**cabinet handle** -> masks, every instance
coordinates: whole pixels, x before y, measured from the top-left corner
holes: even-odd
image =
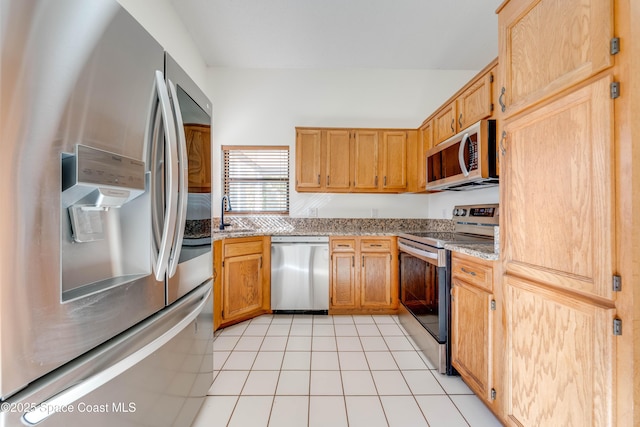
[[[504,103],[503,98],[505,94],[506,90],[505,86],[501,88],[501,93],[498,101],[501,107],[501,111],[504,112],[505,112],[506,108],[506,106]]]
[[[352,267],[355,267],[355,256],[352,256]]]
[[[374,184],[377,188],[378,184],[378,177],[376,174],[375,179],[375,184]]]
[[[463,125],[462,121],[463,115],[461,112],[458,119],[458,121],[460,128],[461,130]]]
[[[470,271],[466,270],[463,266],[461,269],[461,271],[468,274],[472,276],[476,276],[476,272],[472,271]]]
[[[330,177],[331,176],[327,175],[326,181],[327,187],[330,183]]]
[[[387,184],[387,176],[384,176],[383,184],[386,188]]]
[[[318,174],[317,181],[318,185],[320,185],[320,174]]]
[[[364,269],[365,264],[364,263],[364,254],[362,257],[362,266]]]
[[[374,247],[382,247],[382,244],[372,244],[369,246]]]
[[[350,245],[346,244],[339,244],[336,246],[341,247],[350,247]]]
[[[455,125],[455,120],[456,119],[452,118],[450,128],[451,126],[451,131],[454,132],[455,132],[454,123]]]
[[[504,156],[506,154],[506,150],[504,146],[504,142],[506,139],[507,134],[506,131],[503,130],[499,144],[500,149],[501,153]]]
[[[259,267],[261,270],[263,266],[263,262],[262,255],[259,259]]]

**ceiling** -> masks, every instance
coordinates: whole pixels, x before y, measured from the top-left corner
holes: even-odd
[[[208,66],[234,68],[295,68],[342,69],[346,68],[479,70],[497,56],[497,18],[495,11],[503,0],[170,0],[189,31]]]

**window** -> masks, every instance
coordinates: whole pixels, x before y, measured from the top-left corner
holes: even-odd
[[[289,210],[289,146],[223,146],[223,177],[224,193],[228,194],[232,213],[288,214]]]

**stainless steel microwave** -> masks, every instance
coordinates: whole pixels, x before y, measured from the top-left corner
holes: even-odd
[[[449,190],[460,191],[476,189],[481,187],[494,186],[499,184],[496,165],[496,125],[495,120],[483,120],[478,122],[429,150],[426,154],[426,174],[426,190]]]

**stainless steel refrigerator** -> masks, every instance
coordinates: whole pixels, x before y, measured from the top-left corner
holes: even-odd
[[[1,88],[0,121],[0,201],[0,388],[1,412],[0,425],[190,426],[212,381],[212,326],[211,179],[210,146],[211,105],[204,94],[153,38],[114,0],[0,0]]]

